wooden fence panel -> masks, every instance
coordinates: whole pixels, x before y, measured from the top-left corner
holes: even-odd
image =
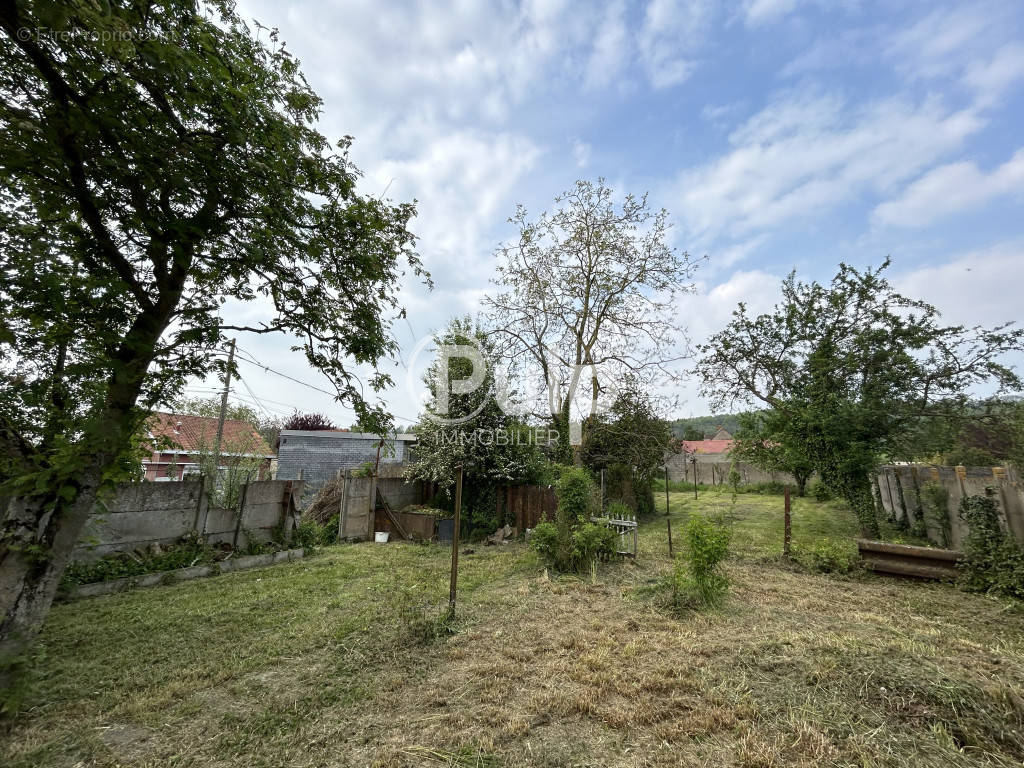
[[[556,505],[554,490],[551,486],[506,486],[498,494],[498,506],[499,520],[504,514],[514,521],[514,526],[521,531],[535,526],[545,520],[554,520]]]

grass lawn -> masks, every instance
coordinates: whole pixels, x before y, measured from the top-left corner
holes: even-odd
[[[670,616],[655,588],[669,567],[664,516],[641,526],[639,561],[600,565],[595,578],[550,577],[525,546],[481,547],[460,559],[460,611],[453,633],[431,640],[427,631],[446,598],[449,550],[429,544],[341,545],[291,564],[55,606],[44,630],[39,674],[22,715],[0,735],[1,766],[521,766],[1022,765],[1024,752],[1024,611],[1006,602],[961,593],[946,585],[810,573],[780,562],[782,497],[705,492],[696,503],[688,493],[671,494],[672,521],[679,546],[686,517],[696,510],[717,512],[733,522],[735,554],[727,565],[734,588],[723,609]],[[799,499],[793,504],[795,546],[808,550],[825,538],[853,551],[854,520],[839,506]]]

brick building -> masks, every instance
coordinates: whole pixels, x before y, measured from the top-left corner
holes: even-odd
[[[156,412],[147,423],[147,438],[154,451],[142,462],[145,480],[161,482],[182,480],[186,476],[199,473],[199,454],[212,454],[216,441],[218,419],[190,415]],[[219,465],[223,469],[242,460],[258,460],[258,479],[266,479],[274,453],[251,423],[225,419],[223,430]]]

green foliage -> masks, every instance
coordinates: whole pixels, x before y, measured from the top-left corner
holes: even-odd
[[[556,561],[559,547],[559,532],[558,527],[555,523],[548,521],[537,523],[530,533],[530,546],[535,551],[552,567]]]
[[[580,523],[586,521],[594,510],[594,484],[587,470],[581,467],[564,467],[555,487],[557,502],[557,519],[565,519],[572,524]]]
[[[576,569],[581,570],[596,560],[614,553],[617,535],[611,527],[601,523],[587,522],[574,531],[572,539],[572,559]]]
[[[686,555],[677,556],[671,576],[674,602],[675,606],[696,608],[715,607],[721,604],[729,589],[729,580],[721,564],[728,555],[731,532],[723,523],[695,514],[687,522],[685,533],[687,548]]]
[[[835,541],[830,539],[823,539],[808,547],[793,547],[793,559],[805,568],[816,572],[845,574],[850,573],[858,569],[860,565],[858,555],[848,542]]]
[[[622,386],[608,413],[593,417],[584,424],[585,440],[581,456],[582,462],[596,475],[603,469],[608,470],[615,469],[618,474],[628,473],[636,512],[641,515],[653,513],[653,499],[649,491],[650,481],[662,473],[666,455],[671,447],[671,433],[666,422],[657,415],[652,397],[641,388],[635,379],[629,378]]]
[[[949,493],[939,482],[929,481],[920,490],[920,501],[924,511],[924,522],[931,522],[933,527],[939,531],[940,539],[939,543],[944,547],[950,546],[951,538],[951,524],[949,514]],[[923,535],[927,536],[927,526]]]
[[[591,522],[590,517],[597,513],[596,488],[587,471],[581,467],[563,467],[556,488],[557,506],[555,522],[541,522],[531,532],[531,547],[555,570],[567,572],[579,572],[591,566],[595,560],[611,554],[615,551],[616,534],[613,529],[602,523]],[[609,516],[613,510],[619,513],[632,514],[627,506],[619,502],[609,506]]]
[[[996,501],[989,496],[975,495],[962,499],[959,511],[960,517],[965,521],[969,528],[963,547],[965,558],[960,567],[959,583],[964,590],[975,592],[986,592],[1024,599],[1024,551],[1012,536],[1001,529]]]
[[[806,484],[814,470],[814,459],[811,444],[808,440],[808,427],[800,418],[776,410],[769,410],[741,414],[738,418],[739,424],[730,453],[734,460],[743,461],[770,472],[786,472],[795,477],[797,496],[804,496]]]
[[[723,413],[724,414],[682,418],[672,420],[669,425],[674,436],[679,439],[688,440],[702,440],[709,437],[721,427],[734,435],[740,430],[739,414]]]
[[[149,550],[139,553],[114,553],[90,562],[72,562],[63,573],[62,588],[68,588],[74,585],[106,581],[150,573],[174,570],[195,565],[209,564],[215,561],[219,551],[207,545],[203,539],[196,535],[185,537],[177,543],[156,550]]]
[[[361,478],[373,476],[375,465],[374,461],[366,461],[361,464],[352,470],[351,471],[351,476]]]
[[[1008,390],[1021,390],[1021,379],[1001,360],[1024,346],[1024,331],[998,327],[990,329],[946,325],[933,305],[898,294],[882,274],[890,265],[888,259],[880,268],[859,270],[842,263],[830,285],[799,282],[794,271],[782,284],[783,301],[770,312],[752,318],[741,303],[728,326],[702,346],[697,369],[713,405],[743,400],[770,409],[763,417],[762,448],[771,451],[776,442],[791,456],[807,461],[825,483],[843,497],[859,518],[864,535],[878,537],[879,527],[871,491],[871,478],[881,458],[902,452],[915,426],[927,415],[946,414],[964,408],[970,388],[986,382]]]
[[[623,519],[634,514],[628,505],[620,501],[612,501],[607,506],[603,516],[613,519]]]
[[[466,536],[492,533],[502,522],[496,519],[495,493],[499,486],[514,482],[535,483],[544,473],[545,460],[532,430],[505,411],[497,400],[496,357],[493,340],[468,317],[453,319],[445,331],[434,338],[436,346],[471,346],[480,353],[486,368],[481,385],[470,392],[461,392],[450,386],[451,382],[469,378],[473,371],[473,361],[456,355],[446,361],[439,358],[432,363],[424,379],[431,394],[424,418],[415,429],[418,441],[413,461],[407,466],[406,477],[436,484],[451,498],[458,467],[463,467],[463,505]]]
[[[810,494],[817,502],[826,502],[832,500],[832,493],[826,484],[820,481],[817,481],[809,485]]]
[[[226,372],[222,349],[227,339],[248,331],[296,338],[309,363],[360,416],[389,431],[392,419],[369,395],[392,382],[382,365],[397,348],[391,321],[399,314],[399,287],[407,268],[426,279],[408,226],[416,207],[357,193],[358,171],[347,156],[351,136],[334,143],[318,132],[322,104],[277,34],[251,28],[230,2],[165,1],[159,4],[126,2],[19,3],[4,9],[4,45],[0,46],[0,274],[0,326],[0,495],[28,500],[37,519],[26,525],[5,519],[0,538],[24,546],[71,548],[84,514],[138,463],[131,454],[148,413],[171,402],[188,381]],[[44,613],[51,591],[35,587],[54,576],[40,569],[32,574],[24,594],[1,594],[0,643],[18,622]],[[12,35],[13,27],[68,33]],[[18,614],[8,610],[16,598],[24,601]]]

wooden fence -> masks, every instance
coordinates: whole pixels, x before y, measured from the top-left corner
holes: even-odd
[[[546,520],[554,521],[556,506],[555,492],[553,486],[504,486],[497,494],[498,520],[512,519],[514,527],[520,531],[534,527],[540,522]]]

